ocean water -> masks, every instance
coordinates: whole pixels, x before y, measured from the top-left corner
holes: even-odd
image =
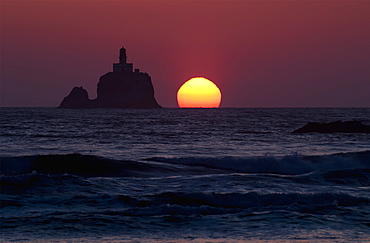
[[[292,134],[291,132],[311,121],[324,122],[358,120],[370,126],[370,109],[362,108],[277,108],[273,109],[241,108],[132,110],[118,109],[67,110],[52,108],[1,108],[0,122],[1,126],[0,148],[1,162],[1,208],[0,221],[2,242],[267,242],[370,242],[370,134],[337,133],[329,134]]]

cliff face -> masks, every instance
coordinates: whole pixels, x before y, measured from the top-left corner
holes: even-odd
[[[97,98],[93,100],[88,99],[88,94],[86,90],[81,87],[75,87],[68,96],[64,98],[59,107],[60,108],[73,108],[77,109],[82,108],[162,108],[155,99],[154,94],[154,89],[149,75],[145,73],[133,72],[110,72],[100,77],[97,87]]]

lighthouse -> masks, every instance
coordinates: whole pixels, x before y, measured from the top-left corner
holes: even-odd
[[[127,59],[126,50],[123,46],[120,50],[119,63],[127,63]]]
[[[133,71],[133,64],[131,63],[127,63],[127,59],[126,50],[123,46],[120,50],[119,61],[119,63],[113,63],[113,72],[119,72],[132,73]]]

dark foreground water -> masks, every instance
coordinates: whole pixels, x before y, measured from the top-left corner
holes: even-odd
[[[1,108],[1,162],[1,242],[42,242],[262,242],[266,241],[283,242],[370,242],[370,134],[349,134],[345,133],[327,134],[292,134],[291,132],[310,121],[324,122],[358,120],[370,126],[370,109],[176,109],[142,110],[99,109],[87,110],[63,110],[51,108]]]

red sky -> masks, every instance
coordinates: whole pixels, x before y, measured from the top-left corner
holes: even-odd
[[[177,107],[176,92],[183,82],[195,76],[204,76],[215,82],[223,92],[221,107],[370,107],[370,1],[337,1],[1,1],[1,106],[27,106],[56,107],[74,86],[82,86],[88,90],[90,98],[96,98],[96,86],[100,76],[112,70],[112,63],[118,61],[119,48],[123,46],[127,49],[128,61],[134,63],[134,67],[150,74],[155,90],[155,98],[163,107]]]

